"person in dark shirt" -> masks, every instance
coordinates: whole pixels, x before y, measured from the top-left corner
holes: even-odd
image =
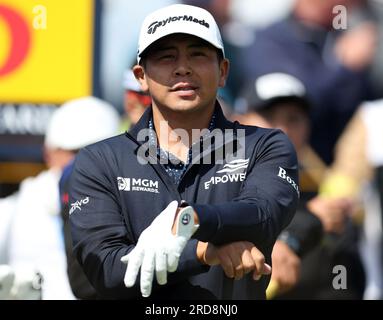
[[[268,289],[268,297],[282,299],[295,298],[300,299],[361,298],[363,293],[364,279],[364,274],[357,248],[356,230],[352,223],[352,217],[353,201],[346,197],[336,197],[328,198],[317,194],[326,172],[326,167],[308,144],[308,139],[310,128],[309,112],[310,104],[306,96],[306,89],[302,82],[297,78],[285,73],[270,73],[259,77],[245,89],[239,101],[243,102],[242,110],[247,110],[245,114],[237,118],[244,123],[268,127],[279,128],[289,136],[297,151],[300,168],[300,185],[301,197],[297,212],[289,226],[281,233],[274,247],[272,256],[273,264],[272,282]],[[348,290],[335,290],[332,286],[332,268],[341,262],[349,271]]]
[[[58,127],[53,133],[54,138],[59,141],[62,146],[71,153],[71,158],[67,162],[62,171],[59,183],[60,205],[61,203],[60,213],[63,223],[63,228],[68,278],[71,289],[76,298],[81,299],[97,299],[97,294],[95,290],[89,282],[73,254],[72,249],[72,241],[70,232],[69,217],[69,178],[73,169],[74,159],[79,150],[87,145],[112,136],[119,133],[120,118],[116,109],[111,105],[105,101],[94,97],[84,97],[82,98],[70,100],[60,106],[56,122]],[[82,122],[84,118],[88,119],[86,123]]]
[[[184,5],[173,5],[154,12],[143,21],[139,40],[137,62],[133,71],[143,90],[149,92],[153,102],[136,125],[126,133],[97,143],[82,149],[77,156],[70,180],[69,211],[74,253],[88,278],[100,297],[108,299],[136,299],[142,296],[158,299],[264,299],[270,272],[271,250],[277,237],[294,216],[299,196],[296,153],[286,134],[279,130],[245,126],[227,121],[217,100],[217,89],[225,85],[229,69],[218,27],[211,14],[200,8]]]
[[[244,59],[248,67],[245,71],[245,77],[249,82],[262,75],[275,72],[283,72],[294,76],[304,83],[311,104],[310,115],[312,127],[310,139],[310,143],[318,154],[327,165],[332,162],[334,145],[359,104],[364,101],[376,98],[368,76],[368,67],[372,63],[376,49],[377,34],[375,26],[371,23],[366,22],[346,30],[336,30],[333,26],[333,20],[335,16],[332,11],[336,5],[342,5],[350,11],[356,1],[320,0],[296,0],[292,14],[283,20],[256,32],[255,40],[251,48],[244,52]]]

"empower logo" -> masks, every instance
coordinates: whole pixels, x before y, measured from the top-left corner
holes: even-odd
[[[69,211],[69,215],[70,215],[77,209],[79,209],[81,212],[81,206],[84,205],[88,204],[90,200],[89,201],[89,197],[86,197],[86,198],[79,200],[74,203],[71,204],[71,207]]]
[[[159,193],[159,190],[158,181],[154,181],[149,179],[133,178],[117,177],[118,190],[123,191],[135,191],[144,192]]]
[[[210,188],[211,185],[216,185],[220,183],[235,182],[241,182],[245,180],[246,176],[246,170],[248,166],[249,159],[236,159],[224,165],[223,169],[216,172],[219,173],[226,173],[225,175],[219,176],[214,176],[208,181],[204,183],[204,187],[206,190]]]
[[[239,160],[234,160],[224,165],[223,169],[219,171],[216,172],[218,173],[232,173],[242,169],[247,169],[248,163],[249,163],[249,159],[237,159]]]
[[[158,27],[164,26],[169,23],[177,21],[187,21],[200,24],[201,25],[207,28],[209,28],[210,27],[208,23],[204,20],[200,20],[192,16],[182,15],[184,16],[178,16],[168,17],[167,19],[153,22],[149,25],[147,33],[150,34],[154,34],[156,31]]]

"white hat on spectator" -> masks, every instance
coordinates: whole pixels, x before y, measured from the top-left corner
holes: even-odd
[[[56,148],[66,150],[77,150],[85,146],[110,137],[119,133],[120,117],[116,109],[110,104],[104,101],[94,97],[84,97],[68,101],[60,106],[53,114],[48,126],[45,138],[45,146],[52,148]]]

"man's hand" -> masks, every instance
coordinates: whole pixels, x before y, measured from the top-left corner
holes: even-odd
[[[140,267],[141,271],[140,286],[142,295],[146,297],[150,296],[154,274],[156,272],[157,282],[161,285],[167,284],[167,272],[173,272],[177,269],[179,258],[187,242],[198,227],[194,225],[194,210],[190,207],[183,208],[178,211],[178,206],[177,201],[173,201],[159,214],[148,228],[144,230],[140,236],[136,247],[127,255],[121,258],[121,261],[128,264],[124,280],[126,287],[132,287],[135,283]],[[176,226],[176,234],[172,234],[172,228],[174,222]]]
[[[295,253],[287,244],[280,240],[277,240],[273,248],[272,255],[272,260],[273,270],[271,278],[271,281],[276,282],[278,286],[278,293],[285,292],[294,286],[297,282],[299,278],[300,272],[300,259]]]
[[[344,230],[347,219],[349,219],[354,209],[354,204],[351,199],[343,198],[327,198],[329,197],[316,196],[307,203],[308,209],[320,219],[323,225],[325,232],[331,232],[341,234]]]
[[[366,22],[345,33],[337,41],[335,47],[335,54],[342,63],[344,65],[350,69],[356,71],[362,70],[372,63],[377,47],[378,36],[377,27],[372,23]]]
[[[265,257],[252,243],[245,241],[237,241],[239,242],[234,242],[217,247],[210,243],[199,242],[197,248],[197,255],[201,261],[208,265],[221,265],[227,277],[237,280],[241,279],[242,277],[252,271],[254,280],[259,280],[262,275],[267,275],[271,273],[271,267],[265,263]]]

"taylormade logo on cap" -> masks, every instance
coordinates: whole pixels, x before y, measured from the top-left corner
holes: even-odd
[[[150,34],[154,34],[156,31],[158,27],[164,26],[168,23],[182,20],[184,21],[188,21],[201,24],[207,28],[209,28],[209,24],[203,20],[198,20],[198,19],[191,16],[183,15],[185,16],[180,16],[170,17],[165,20],[160,21],[156,21],[149,25],[149,27],[147,33]]]
[[[212,15],[204,9],[194,6],[179,4],[175,4],[158,10],[148,15],[145,19],[141,27],[138,46],[137,59],[138,63],[139,63],[142,53],[151,45],[158,40],[168,35],[179,33],[190,34],[206,41],[221,51],[225,57],[223,44],[219,29]]]

